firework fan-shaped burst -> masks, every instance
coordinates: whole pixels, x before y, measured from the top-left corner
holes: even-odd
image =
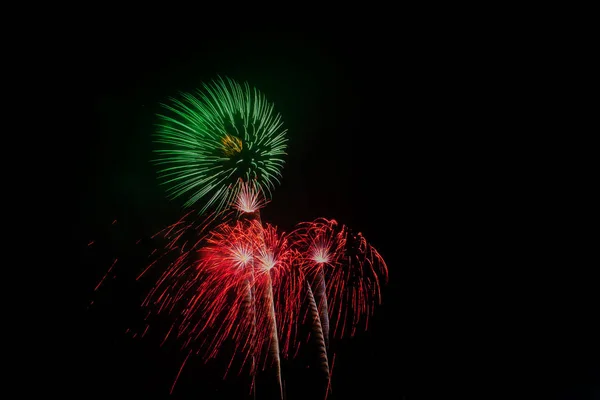
[[[343,254],[336,268],[329,269],[325,275],[327,280],[327,296],[330,302],[329,306],[330,314],[335,321],[332,325],[334,335],[341,337],[347,333],[351,336],[355,334],[358,329],[368,329],[370,318],[377,304],[381,303],[381,292],[382,284],[387,282],[388,278],[387,266],[382,256],[366,239],[361,232],[355,232],[346,226],[342,226],[337,236],[344,249]]]
[[[164,270],[153,289],[144,302],[155,313],[169,313],[175,317],[173,325],[164,339],[174,335],[183,341],[183,347],[196,348],[207,360],[216,357],[228,339],[235,345],[234,353],[243,355],[242,366],[250,365],[253,376],[259,369],[273,368],[281,385],[279,357],[289,355],[293,346],[301,303],[300,299],[303,283],[298,254],[289,235],[266,223],[264,227],[258,219],[234,219],[221,223],[203,237],[201,246],[195,246],[184,252]]]
[[[334,335],[340,337],[347,333],[353,335],[359,327],[367,328],[375,305],[381,302],[381,287],[388,279],[387,265],[377,250],[367,242],[363,235],[334,220],[320,218],[311,222],[299,224],[294,234],[302,256],[303,269],[310,280],[319,312],[320,319],[326,344],[329,338],[330,320]]]
[[[269,197],[281,175],[287,143],[281,115],[275,112],[273,104],[268,102],[265,96],[255,88],[251,88],[247,83],[241,84],[228,78],[219,78],[194,93],[181,93],[180,98],[171,98],[169,104],[163,104],[165,112],[159,116],[155,141],[160,147],[155,161],[159,168],[159,176],[163,184],[168,185],[169,197],[187,196],[186,207],[203,200],[198,210],[202,213],[211,207],[218,211],[228,206],[241,188],[240,183],[254,181],[258,188]]]
[[[268,203],[268,201],[265,197],[263,192],[258,188],[255,179],[249,182],[239,181],[239,188],[233,204],[233,209],[237,211],[238,215],[248,214],[254,217],[259,217],[256,213]]]
[[[308,296],[309,306],[313,313],[312,317],[314,326],[317,331],[317,335],[322,336],[323,352],[329,344],[329,318],[326,291],[325,272],[330,269],[335,268],[339,263],[344,251],[343,242],[339,240],[337,234],[339,230],[337,221],[319,218],[311,222],[300,222],[293,234],[296,240],[296,246],[300,249],[302,269],[310,283]]]

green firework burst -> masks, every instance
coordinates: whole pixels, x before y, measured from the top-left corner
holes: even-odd
[[[155,150],[157,157],[155,162],[159,168],[159,179],[167,188],[167,194],[172,198],[186,196],[185,208],[202,201],[200,214],[213,206],[217,211],[229,206],[239,190],[242,182],[254,181],[266,197],[270,197],[281,176],[287,140],[281,116],[261,92],[245,83],[241,84],[229,78],[220,78],[207,84],[194,93],[181,93],[179,98],[169,98],[170,104],[162,104],[166,112],[158,115],[159,120],[154,138],[160,149]]]

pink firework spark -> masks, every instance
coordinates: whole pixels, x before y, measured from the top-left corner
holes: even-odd
[[[232,206],[241,213],[255,213],[265,206],[268,202],[262,191],[258,186],[254,180],[250,182],[241,182],[238,186],[238,191]]]

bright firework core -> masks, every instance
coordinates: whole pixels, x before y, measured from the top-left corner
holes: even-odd
[[[252,259],[253,253],[252,255],[252,250],[250,247],[239,244],[235,244],[231,249],[233,261],[238,267],[242,267],[249,263]]]
[[[265,205],[266,201],[262,192],[253,181],[249,183],[250,182],[244,182],[242,181],[240,185],[240,189],[234,202],[234,207],[239,211],[243,213],[253,213],[257,211]]]
[[[311,255],[311,259],[316,263],[328,263],[330,260],[329,252],[327,247],[317,246],[315,246],[312,250]]]
[[[224,171],[229,171],[230,176],[236,180],[241,179],[245,181],[256,180],[262,181],[265,176],[269,177],[272,172],[269,160],[271,147],[265,143],[260,141],[253,142],[246,139],[254,135],[260,128],[247,121],[238,114],[234,114],[232,120],[224,123],[223,131],[221,139],[220,148],[216,148],[217,152],[226,157],[222,159]],[[215,154],[215,157],[219,158],[219,154]]]
[[[263,270],[268,271],[272,269],[276,264],[276,260],[272,252],[272,251],[263,250],[258,257],[260,264],[260,266]]]
[[[231,135],[227,134],[221,139],[222,146],[222,150],[225,156],[231,157],[241,152],[243,147],[242,142],[239,138]]]

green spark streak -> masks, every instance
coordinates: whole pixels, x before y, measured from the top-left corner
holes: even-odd
[[[276,184],[280,184],[287,141],[281,115],[275,112],[274,107],[261,92],[245,83],[241,84],[227,78],[218,78],[193,93],[181,93],[179,98],[169,98],[169,104],[162,104],[165,114],[159,114],[153,141],[158,147],[154,152],[156,157],[153,161],[158,168],[158,175],[170,198],[186,197],[186,208],[200,202],[200,213],[204,213],[211,207],[219,211],[226,207],[239,189],[240,179],[248,181],[255,178],[258,186],[270,197]],[[242,151],[229,156],[225,154],[222,139],[228,135],[233,136],[243,142]]]

